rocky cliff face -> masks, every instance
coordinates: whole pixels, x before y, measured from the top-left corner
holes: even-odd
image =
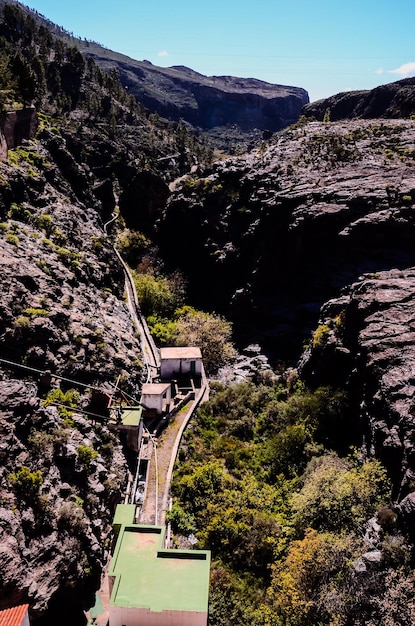
[[[128,470],[126,459],[118,441],[109,431],[101,391],[110,395],[119,376],[125,390],[138,397],[142,380],[141,349],[123,297],[124,275],[103,228],[104,205],[92,191],[97,180],[86,163],[75,159],[77,135],[66,128],[66,138],[55,128],[44,128],[36,138],[9,152],[9,162],[0,162],[0,237],[1,241],[0,370],[0,607],[30,601],[32,623],[47,624],[56,623],[77,624],[84,608],[91,606],[107,554],[113,511],[125,487]]]
[[[296,359],[301,351],[301,345],[317,322],[320,305],[365,272],[408,267],[415,263],[413,206],[415,198],[414,157],[414,121],[377,121],[323,124],[314,122],[283,132],[263,150],[256,150],[248,155],[218,163],[210,171],[185,179],[172,196],[159,227],[159,243],[173,264],[178,262],[190,279],[190,289],[199,305],[221,311],[232,317],[242,341],[252,335],[278,359]]]
[[[415,365],[414,330],[415,326],[415,272],[414,267],[402,270],[393,270],[365,275],[346,289],[342,295],[326,303],[322,309],[319,324],[312,341],[300,361],[300,373],[304,380],[311,385],[335,385],[348,389],[352,404],[352,413],[358,416],[365,449],[368,454],[374,454],[384,462],[394,483],[394,498],[401,502],[401,509],[412,520],[414,514],[413,497],[407,495],[413,492],[415,473],[414,439],[415,433],[413,388]]]
[[[299,359],[303,342],[308,346],[300,361],[300,376],[310,386],[329,385],[347,390],[353,418],[344,430],[347,443],[361,444],[365,454],[378,456],[384,463],[394,484],[393,498],[402,523],[411,535],[415,518],[414,471],[413,341],[415,282],[415,180],[413,172],[415,153],[415,121],[358,120],[331,123],[312,122],[283,132],[264,149],[216,164],[211,170],[183,180],[172,195],[158,230],[162,249],[189,274],[194,296],[202,306],[232,314],[237,332],[244,338],[254,336],[275,359]]]
[[[331,121],[359,118],[367,119],[374,118],[408,118],[415,113],[415,78],[409,78],[392,83],[380,86],[372,90],[368,90],[342,93],[334,95],[326,99],[308,104],[304,107],[303,113],[318,120],[322,121],[325,115],[329,117]]]

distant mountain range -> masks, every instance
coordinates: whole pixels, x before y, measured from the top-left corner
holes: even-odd
[[[272,84],[252,78],[240,78],[229,76],[205,76],[184,66],[178,66],[167,68],[158,67],[147,61],[137,61],[92,43],[80,40],[76,43],[84,54],[92,56],[97,64],[107,71],[114,67],[119,70],[121,82],[133,95],[149,109],[163,117],[177,122],[182,119],[193,129],[207,134],[217,146],[224,148],[241,143],[245,146],[252,140],[257,140],[267,136],[297,121],[301,113],[302,107],[309,102],[309,95],[303,88]]]
[[[163,68],[145,60],[139,61],[109,49],[96,42],[78,38],[50,21],[46,17],[13,0],[49,28],[53,33],[71,45],[75,45],[87,56],[91,56],[102,69],[108,71],[114,68],[119,72],[120,80],[130,93],[151,112],[175,123],[182,121],[187,124],[190,130],[208,137],[212,146],[229,152],[250,147],[260,140],[296,122],[302,114],[320,120],[334,121],[359,118],[408,118],[415,113],[415,78],[409,78],[372,89],[340,93],[325,99],[310,103],[307,91],[300,87],[272,84],[253,78],[241,78],[229,76],[205,76],[189,68],[182,66]],[[1,5],[9,0],[0,0]]]
[[[238,78],[230,76],[205,76],[186,67],[178,66],[167,68],[158,67],[147,61],[138,61],[108,49],[98,43],[75,37],[40,14],[25,7],[38,20],[43,21],[53,34],[71,45],[77,46],[82,53],[93,58],[100,67],[107,71],[115,68],[119,71],[121,83],[150,111],[174,122],[184,121],[190,129],[208,135],[214,147],[231,150],[239,146],[243,148],[297,121],[303,106],[310,101],[307,91],[299,87],[272,84],[252,78]],[[0,6],[7,1],[0,0]]]

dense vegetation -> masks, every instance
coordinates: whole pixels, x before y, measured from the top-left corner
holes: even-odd
[[[174,482],[175,503],[169,517],[179,541],[194,532],[200,548],[211,548],[213,557],[209,625],[214,626],[249,624],[265,626],[299,626],[323,624],[410,624],[415,616],[415,606],[407,597],[415,591],[411,566],[411,550],[396,527],[396,516],[389,507],[389,485],[385,470],[377,460],[360,457],[352,446],[353,438],[347,427],[349,419],[347,401],[342,392],[327,388],[308,391],[291,373],[283,384],[243,383],[233,386],[215,386],[210,402],[201,408],[196,421],[186,436]],[[398,605],[404,605],[403,619],[396,615]]]
[[[116,246],[131,268],[141,309],[147,320],[150,332],[158,346],[199,346],[202,351],[205,370],[208,375],[216,374],[219,369],[233,360],[236,354],[232,341],[232,325],[223,317],[215,313],[198,310],[186,303],[186,281],[184,275],[178,271],[167,274],[157,248],[144,234],[124,228],[117,235]]]

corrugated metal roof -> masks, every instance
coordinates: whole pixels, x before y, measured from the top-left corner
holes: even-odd
[[[23,605],[21,605],[0,611],[0,626],[21,626],[29,607],[28,603]]]

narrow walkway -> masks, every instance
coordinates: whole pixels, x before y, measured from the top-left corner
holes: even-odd
[[[165,522],[165,512],[168,505],[164,493],[170,490],[169,470],[177,439],[181,430],[183,423],[188,421],[189,415],[193,410],[193,402],[184,406],[173,418],[158,440],[156,449],[157,459],[158,480],[156,473],[156,461],[154,451],[152,456],[147,475],[147,482],[145,498],[139,521],[138,523],[154,525],[163,525]],[[156,518],[156,501],[157,503],[157,521]]]
[[[95,604],[87,613],[88,625],[104,626],[108,626],[110,598],[109,589],[108,576],[109,560],[102,575],[100,590],[97,591]]]
[[[209,385],[202,367],[202,379],[200,388],[195,390],[195,399],[187,404],[172,417],[170,422],[157,441],[152,436],[145,445],[146,449],[142,452],[149,460],[143,505],[137,506],[136,515],[136,521],[141,524],[156,525],[164,525],[166,512],[168,505],[172,475],[182,435],[193,413],[202,402],[209,398]],[[147,368],[147,382],[151,381],[153,373],[159,368],[159,353],[150,334],[146,322],[141,313],[133,280],[130,272],[117,250],[113,248],[123,266],[125,274],[125,282],[128,304],[133,324],[140,333],[143,355]],[[109,561],[102,576],[101,588],[96,595],[96,604],[87,612],[88,624],[100,626],[108,626],[110,600],[108,574]]]

